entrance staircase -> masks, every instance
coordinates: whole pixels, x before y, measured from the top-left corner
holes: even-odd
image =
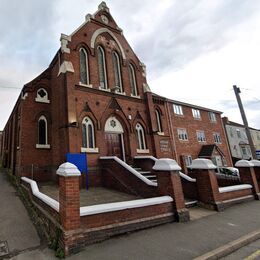
[[[134,166],[135,165],[128,165],[131,167],[139,173],[144,177],[156,184],[157,184],[157,179],[156,175],[151,172],[152,171],[143,170],[142,168]]]

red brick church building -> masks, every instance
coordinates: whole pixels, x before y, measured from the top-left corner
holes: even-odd
[[[145,66],[135,54],[111,15],[108,6],[103,2],[99,5],[97,13],[85,16],[85,22],[70,35],[61,34],[61,46],[47,69],[36,78],[24,86],[3,132],[1,147],[2,166],[12,169],[13,173],[19,176],[29,176],[33,174],[35,179],[42,180],[50,180],[60,164],[66,161],[66,153],[86,153],[89,169],[90,182],[98,184],[100,180],[99,161],[100,156],[117,156],[130,165],[136,155],[151,155],[158,158],[162,157],[179,159],[183,155],[181,149],[185,147],[185,155],[189,155],[188,149],[194,145],[186,142],[185,131],[177,130],[181,135],[176,134],[176,124],[181,120],[186,126],[179,129],[189,128],[189,122],[184,120],[182,115],[178,115],[175,120],[174,102],[152,93],[147,83]],[[220,124],[211,124],[205,121],[195,121],[201,123],[206,130],[213,133],[216,126],[222,141],[218,143],[215,153],[221,150],[221,156],[225,158],[224,164],[230,165],[230,158],[225,135],[220,118],[220,112],[208,110],[217,116]],[[191,148],[193,160],[198,155],[203,144],[208,144],[216,145],[212,136],[207,142],[200,136],[202,142],[194,144],[196,148]],[[182,141],[176,140],[181,137]]]

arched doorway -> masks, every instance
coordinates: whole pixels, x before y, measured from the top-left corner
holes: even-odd
[[[107,147],[108,152],[108,156],[116,156],[120,158],[124,161],[125,161],[125,155],[124,138],[123,133],[124,135],[124,131],[122,126],[118,119],[114,116],[110,116],[107,120],[105,124],[105,136]]]

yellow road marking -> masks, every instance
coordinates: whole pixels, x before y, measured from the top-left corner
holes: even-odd
[[[245,258],[245,260],[255,260],[256,258],[256,257],[260,256],[260,250],[255,251],[253,254],[252,254]]]

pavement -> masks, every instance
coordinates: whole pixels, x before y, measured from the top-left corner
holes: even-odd
[[[0,258],[6,254],[8,250],[11,255],[19,254],[19,253],[29,249],[34,249],[40,246],[40,240],[36,231],[30,219],[24,206],[19,197],[18,197],[14,188],[9,182],[6,175],[1,173],[0,176]]]
[[[143,260],[192,259],[196,258],[203,259],[216,259],[216,255],[212,255],[208,258],[202,257],[207,253],[211,253],[228,245],[229,249],[233,246],[234,241],[241,247],[254,242],[249,239],[250,234],[257,233],[254,237],[255,241],[260,233],[260,201],[252,201],[243,204],[239,204],[227,209],[223,212],[215,212],[204,209],[196,208],[190,208],[192,221],[185,223],[170,223],[147,229],[118,236],[102,242],[86,247],[86,249],[66,259],[105,259],[122,260],[131,259]],[[18,250],[20,253],[13,257],[12,260],[49,259],[55,259],[54,252],[45,247],[40,247],[40,241],[35,230],[32,225],[21,202],[15,194],[15,191],[0,173],[0,190],[1,206],[4,210],[0,210],[0,241],[7,240],[10,250]],[[232,254],[230,250],[225,253]],[[234,259],[243,259],[238,257]]]

